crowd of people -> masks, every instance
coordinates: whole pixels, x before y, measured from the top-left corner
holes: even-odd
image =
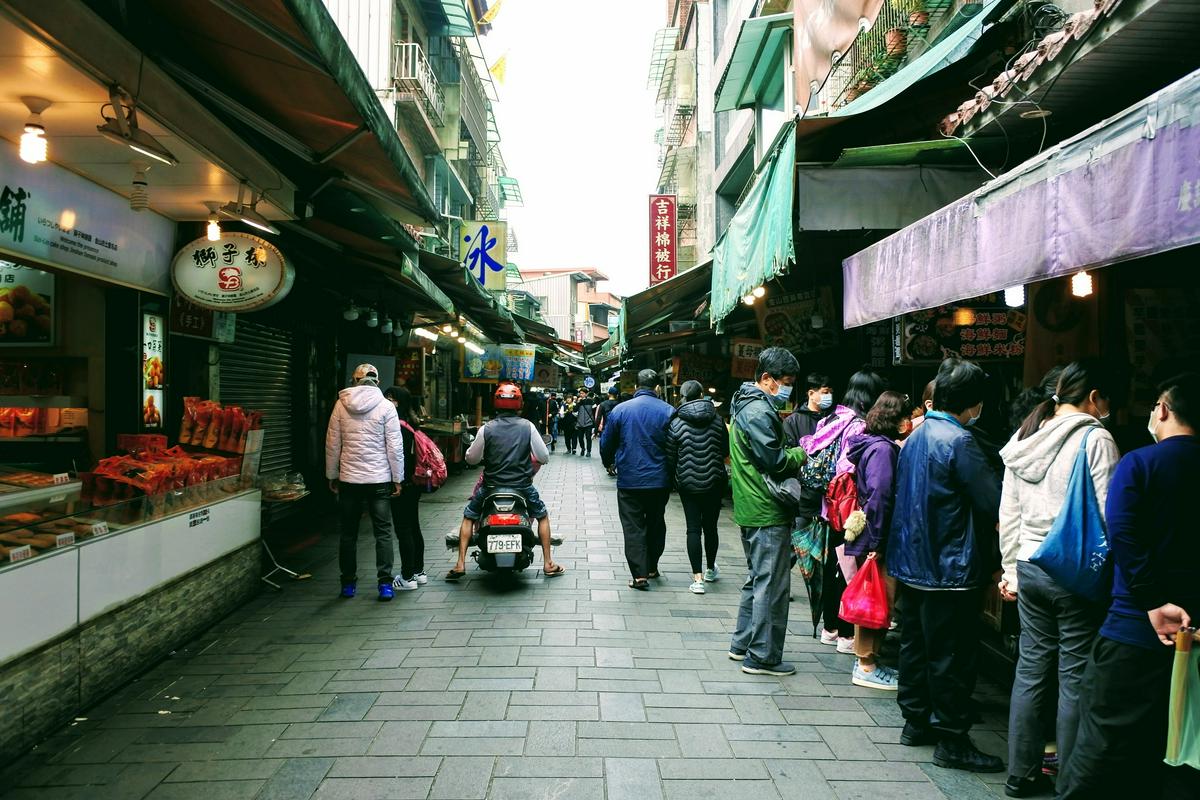
[[[818,641],[855,657],[849,680],[857,686],[895,693],[905,724],[899,741],[906,746],[933,745],[936,765],[978,772],[1008,772],[1007,796],[1029,797],[1052,788],[1044,768],[1047,743],[1056,744],[1059,798],[1096,798],[1131,792],[1174,798],[1200,797],[1200,772],[1163,764],[1175,635],[1193,631],[1189,610],[1200,608],[1200,575],[1187,489],[1200,485],[1200,377],[1189,372],[1162,383],[1146,430],[1154,443],[1122,454],[1105,423],[1121,401],[1123,377],[1104,360],[1082,359],[1055,370],[1014,403],[1013,434],[998,452],[988,452],[975,426],[983,411],[989,378],[977,363],[947,358],[918,400],[893,390],[870,368],[852,375],[838,403],[828,376],[814,372],[798,383],[801,367],[791,351],[770,347],[760,354],[755,379],[742,385],[731,401],[727,423],[697,380],[682,383],[678,408],[663,401],[656,371],[638,372],[636,393],[597,404],[586,389],[560,400],[554,393],[525,421],[520,458],[544,462],[527,432],[565,435],[568,452],[588,456],[597,432],[602,463],[615,476],[630,589],[647,592],[662,575],[659,564],[666,546],[665,511],[673,491],[683,502],[693,594],[720,579],[718,522],[723,498],[730,492],[747,571],[728,654],[747,674],[788,676],[796,667],[784,659],[793,567],[806,579]],[[344,391],[330,426],[333,448],[327,477],[338,484],[343,506],[342,591],[356,579],[353,540],[345,538],[365,509],[371,515],[377,543],[387,541],[388,558],[377,563],[382,600],[386,585],[424,582],[419,556],[404,556],[402,574],[392,579],[386,498],[391,494],[397,530],[419,531],[415,500],[404,493],[405,426],[393,421],[369,390],[371,375],[355,373],[356,386]],[[991,586],[1018,608],[1021,630],[1010,712],[1007,762],[976,748],[968,734],[979,713],[972,696],[977,676],[984,595]],[[846,587],[868,563],[883,577],[890,616],[879,628],[842,619]],[[386,444],[384,457],[360,452],[347,422],[378,427]],[[882,663],[881,648],[889,629],[899,627],[899,653],[894,666]],[[390,390],[393,407],[404,410],[412,401]],[[785,419],[780,410],[788,394],[796,407]]]

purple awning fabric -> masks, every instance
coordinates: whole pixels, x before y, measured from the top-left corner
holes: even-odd
[[[1128,109],[1023,164],[972,193],[843,261],[845,327],[851,328],[999,290],[1200,242],[1200,69]]]

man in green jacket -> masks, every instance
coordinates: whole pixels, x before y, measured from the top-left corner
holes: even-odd
[[[746,382],[733,397],[730,440],[734,518],[740,529],[749,575],[742,589],[738,618],[729,653],[731,659],[742,662],[742,671],[749,674],[790,675],[796,672],[794,666],[782,660],[789,610],[791,551],[791,522],[795,511],[775,499],[766,486],[765,475],[780,479],[796,476],[806,457],[802,447],[787,448],[777,407],[784,388],[792,385],[800,367],[793,353],[776,346],[761,351],[754,383]]]

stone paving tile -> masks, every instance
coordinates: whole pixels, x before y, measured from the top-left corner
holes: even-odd
[[[722,513],[724,580],[691,596],[679,501],[668,505],[668,548],[661,563],[666,577],[646,593],[629,592],[614,487],[596,460],[558,455],[537,477],[542,496],[569,536],[555,555],[570,571],[551,583],[532,569],[505,587],[474,571],[456,586],[437,581],[382,605],[369,595],[347,602],[336,601],[336,535],[326,536],[305,558],[316,579],[262,595],[84,714],[88,719],[58,733],[0,776],[10,798],[113,800],[126,797],[283,800],[396,798],[661,800],[741,797],[822,800],[905,798],[989,798],[1002,796],[1004,775],[977,776],[932,767],[932,748],[899,746],[900,715],[894,697],[849,684],[851,660],[814,641],[800,580],[795,581],[787,650],[799,673],[786,679],[744,675],[726,656],[744,567],[729,510]],[[441,549],[441,534],[456,528],[472,471],[422,501],[429,573],[436,576],[452,558]],[[982,684],[977,694],[983,719],[972,734],[981,749],[1005,754],[1006,693]],[[372,543],[362,536],[360,558],[370,563]]]

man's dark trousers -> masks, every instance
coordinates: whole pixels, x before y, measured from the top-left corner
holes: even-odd
[[[658,571],[658,563],[665,549],[666,533],[665,510],[670,494],[670,489],[618,489],[619,515],[624,534],[625,554],[632,578],[644,578]]]

